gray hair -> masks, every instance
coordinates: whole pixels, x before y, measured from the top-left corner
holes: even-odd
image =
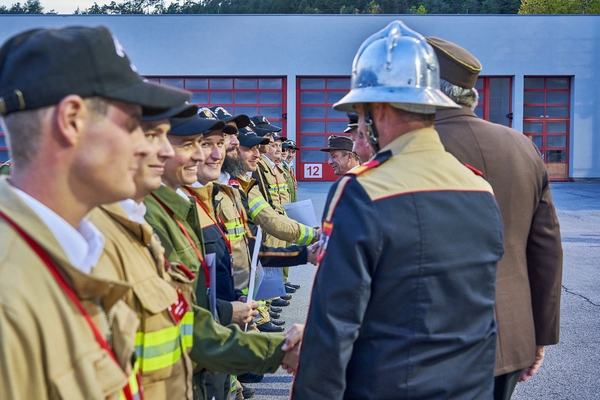
[[[13,164],[20,166],[26,166],[30,164],[40,150],[39,146],[42,127],[42,121],[47,113],[51,111],[54,106],[48,106],[37,109],[22,111],[9,114],[3,118],[3,126],[6,136],[10,154]],[[93,119],[96,121],[107,115],[109,100],[98,97],[84,98],[84,102],[89,109]]]
[[[440,90],[456,103],[462,105],[468,106],[473,110],[477,107],[478,103],[479,96],[477,91],[475,88],[467,89],[453,84],[443,79],[440,79]]]

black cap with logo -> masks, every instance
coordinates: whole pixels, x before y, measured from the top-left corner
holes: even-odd
[[[238,129],[248,126],[250,123],[250,118],[245,114],[232,115],[228,110],[221,106],[213,106],[209,108],[215,114],[218,119],[222,120],[227,123],[231,122],[235,123]]]
[[[170,118],[169,121],[171,125],[171,129],[168,135],[181,136],[190,136],[203,134],[204,135],[208,134],[216,130],[222,130],[225,126],[225,122],[219,120],[215,120],[203,118],[196,114],[187,118]]]
[[[342,132],[344,133],[348,133],[357,128],[358,126],[358,114],[356,113],[351,113],[349,112],[345,114],[349,117],[349,122],[347,128]]]
[[[143,107],[144,114],[152,113],[156,114],[181,105],[191,98],[191,94],[185,91],[149,82],[139,75],[135,67],[126,55],[122,46],[106,27],[88,27],[75,26],[58,29],[37,29],[26,31],[7,40],[0,49],[0,114],[5,115],[18,111],[27,110],[58,104],[64,97],[74,94],[84,98],[95,96],[139,105]]]
[[[234,126],[226,124],[227,121],[221,120],[210,108],[206,107],[200,107],[198,110],[198,114],[200,118],[211,120],[220,121],[224,122],[225,125],[222,131],[227,134],[232,135],[238,134],[238,129]]]
[[[282,144],[282,149],[289,149],[300,150],[295,141],[291,140],[288,140]]]
[[[253,124],[252,129],[260,136],[264,136],[269,133],[273,133],[280,132],[282,129],[279,127],[273,125],[269,122],[267,118],[261,115],[257,115],[250,118]]]
[[[239,129],[238,140],[241,146],[247,147],[249,148],[261,144],[265,145],[270,143],[270,139],[265,137],[259,136],[248,126],[247,127]]]

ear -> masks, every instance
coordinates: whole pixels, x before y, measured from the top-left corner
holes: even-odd
[[[76,144],[80,139],[85,128],[89,114],[89,110],[81,97],[77,95],[69,95],[65,97],[57,104],[55,113],[56,119],[56,124],[63,140],[70,145]]]

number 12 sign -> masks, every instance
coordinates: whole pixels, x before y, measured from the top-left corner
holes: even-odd
[[[322,178],[322,164],[304,164],[304,177],[307,178]]]

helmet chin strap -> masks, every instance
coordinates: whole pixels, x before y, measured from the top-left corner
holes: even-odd
[[[376,153],[379,152],[380,148],[378,141],[378,137],[379,135],[376,128],[375,124],[371,116],[370,112],[368,108],[369,103],[363,103],[363,109],[365,122],[367,126],[367,134],[370,140],[370,144],[373,149]]]

